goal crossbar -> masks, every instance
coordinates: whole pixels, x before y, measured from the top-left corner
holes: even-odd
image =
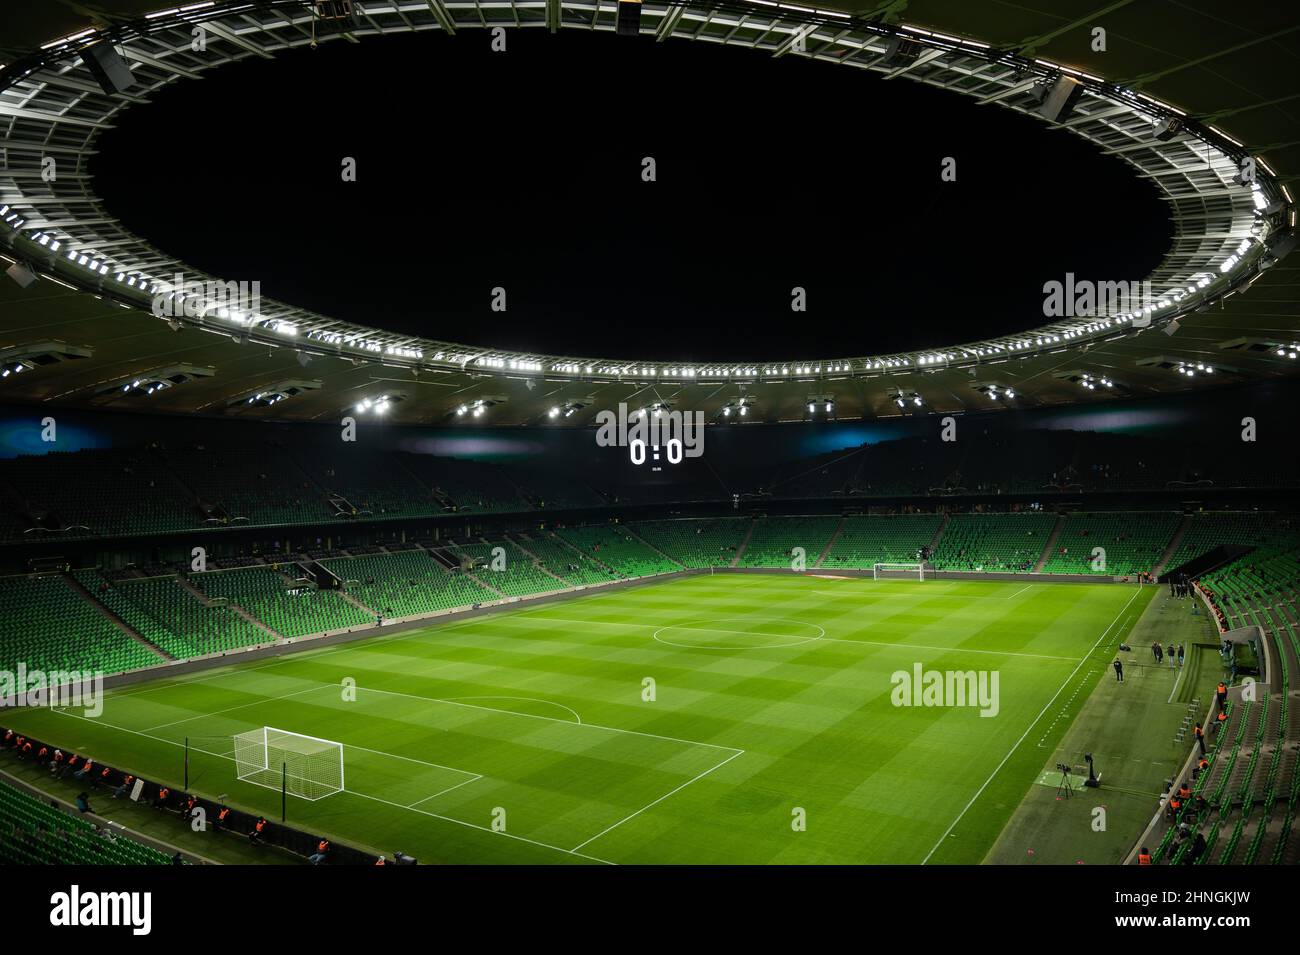
[[[910,579],[914,577],[921,581],[925,581],[926,566],[924,562],[877,562],[872,565],[873,579]]]
[[[260,727],[234,736],[234,753],[238,778],[242,781],[277,790],[283,788],[288,794],[313,801],[345,790],[343,745],[338,742],[271,727]]]

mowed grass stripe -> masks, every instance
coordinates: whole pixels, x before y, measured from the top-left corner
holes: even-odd
[[[680,579],[462,620],[193,677],[110,694],[104,719],[125,729],[157,727],[165,742],[32,712],[19,727],[57,741],[73,724],[77,749],[179,783],[175,741],[205,733],[216,736],[263,723],[339,740],[355,750],[360,793],[290,806],[295,818],[343,840],[412,851],[434,861],[558,861],[573,846],[600,859],[624,862],[918,862],[986,779],[996,777],[959,827],[963,847],[990,843],[1039,768],[1001,760],[1134,591],[1115,586],[1004,583],[835,581],[810,576],[718,575]],[[1001,712],[990,720],[971,708],[894,708],[889,675],[919,662],[932,669],[998,670],[1001,680]],[[218,757],[203,757],[197,787],[276,812],[279,795],[233,781],[232,766]],[[671,646],[649,639],[656,628],[692,624],[731,632],[726,650]],[[746,645],[774,634],[806,632],[823,627],[830,638],[771,650]],[[509,832],[546,844],[541,847],[486,831],[494,807],[506,808]],[[500,697],[459,717],[442,699]],[[584,722],[612,728],[600,738],[575,737],[569,709]],[[357,703],[345,703],[332,688],[346,677],[361,687]],[[443,765],[443,770],[365,755],[367,749]],[[793,808],[808,810],[807,832],[790,829]],[[685,742],[658,742],[613,730],[644,732]],[[654,680],[655,701],[642,700],[644,679]],[[844,584],[845,598],[816,593]],[[400,693],[391,704],[366,697]]]

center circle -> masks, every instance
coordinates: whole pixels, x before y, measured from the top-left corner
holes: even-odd
[[[825,629],[820,625],[782,618],[773,618],[757,621],[740,618],[719,618],[658,627],[651,636],[658,642],[671,646],[689,649],[724,650],[769,649],[791,647],[809,643],[825,637]]]

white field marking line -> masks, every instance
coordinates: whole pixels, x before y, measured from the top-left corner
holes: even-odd
[[[480,774],[472,774],[470,778],[410,804],[404,808],[411,809],[421,804],[469,784],[478,781],[484,777]]]
[[[394,807],[492,834],[505,836],[511,839],[528,843],[569,855],[577,855],[588,860],[608,865],[617,864],[609,861],[504,831],[497,832],[487,827],[420,809],[406,806],[377,797],[351,790],[341,790],[347,794],[374,801]],[[181,743],[112,724],[99,719],[92,719],[72,713],[55,710],[60,714],[101,726],[149,739],[173,746],[182,747]],[[202,749],[198,747],[190,747],[197,752],[234,762],[235,757]],[[381,755],[394,755],[385,753]]]
[[[294,696],[318,690],[320,686],[313,686],[270,698],[264,698],[259,701],[246,703],[206,713],[197,714],[190,717],[152,726],[147,727],[141,732],[151,732],[185,723],[234,711],[257,705],[261,702],[269,702],[286,699]]]
[[[1015,743],[972,797],[922,860],[921,864],[925,865],[1010,758],[1063,691],[1070,681],[1102,642],[1110,631],[1125,613],[1132,602],[1141,591],[1136,589],[1129,600],[1098,638],[1085,656],[1079,660],[1076,666]]]
[[[355,795],[397,808],[471,828],[497,836],[502,836],[556,851],[569,855],[573,855],[606,865],[618,865],[616,863],[573,850],[566,850],[561,847],[504,831],[496,831],[484,826],[410,806],[405,806],[378,797],[352,792]]]
[[[568,706],[544,699],[528,697],[505,695],[472,695],[446,698],[447,703],[468,700],[510,700],[536,702],[561,708],[573,715],[576,724],[584,725],[579,714]]]
[[[779,649],[821,641],[907,649],[911,649],[1021,657],[1076,662],[1076,658],[1056,655],[1039,654],[1016,651],[1000,651],[969,648],[922,645],[911,643],[893,643],[822,636],[804,639],[801,643],[781,646],[747,648],[739,647],[727,647],[721,649]],[[652,627],[656,624],[572,620],[555,618],[555,622],[578,624],[594,624],[638,629]],[[743,635],[768,635],[745,631],[738,631],[677,625],[662,625],[658,630],[695,630]],[[690,649],[709,649],[701,646],[691,646]],[[810,623],[806,626],[821,626]],[[778,633],[769,636],[784,636]]]
[[[852,639],[825,637],[821,639],[831,642],[888,647],[905,650],[912,649],[962,653],[987,654],[999,656],[1020,657],[1055,660],[1067,662],[1077,662],[1076,658],[1056,655],[1039,654],[1016,651],[1003,651],[956,647],[948,647],[916,644],[912,643],[891,643]]]
[[[250,672],[264,669],[281,664],[284,660],[278,659],[274,662],[255,667],[238,664],[229,664],[220,668],[218,672],[189,679],[180,679],[164,682],[166,674],[160,671],[158,681],[151,680],[144,685],[129,689],[118,690],[112,689],[108,691],[114,699],[122,699],[141,695],[148,692],[189,686],[231,676],[241,672]]]
[[[679,792],[683,789],[709,774],[720,768],[744,753],[743,750],[733,754],[725,759],[644,806],[608,827],[580,844],[570,851],[576,853],[587,845],[649,809]]]
[[[641,627],[654,626],[651,624],[631,623],[620,621],[583,620],[570,618],[542,617],[538,621],[549,623],[559,623],[589,626]],[[526,626],[533,627],[530,622]]]
[[[1177,675],[1171,690],[1167,703],[1173,704],[1173,699],[1179,685],[1184,668],[1182,666],[1177,668]]]
[[[1010,595],[1005,596],[987,595],[972,595],[956,593],[927,593],[923,591],[901,590],[884,595],[880,594],[874,594],[882,599],[891,599],[904,596],[911,597],[922,597],[927,599],[946,598],[969,600],[1009,600],[1036,585],[1030,584]],[[820,590],[812,590],[813,594],[841,597],[858,597],[872,594],[871,590],[865,587],[851,588],[845,587],[838,591]]]
[[[689,745],[706,747],[724,750],[739,754],[746,751],[738,748],[705,742],[689,740],[641,731],[632,730],[589,723],[575,724],[570,720],[497,708],[442,698],[436,698],[369,687],[359,687],[364,691],[379,693],[430,702],[441,703],[499,713],[506,715],[572,725],[581,725],[581,727],[640,736]],[[330,687],[334,684],[322,684]]]
[[[765,650],[791,648],[808,644],[824,638],[826,633],[825,628],[819,625],[785,618],[768,618],[761,623],[772,622],[789,622],[800,626],[813,627],[819,630],[819,635],[799,637],[789,634],[769,634],[756,631],[739,631],[713,627],[698,627],[685,624],[660,626],[651,635],[651,639],[667,646],[698,650],[718,650],[731,652],[747,650]],[[748,647],[741,647],[679,643],[660,637],[661,633],[672,630],[708,633],[722,633],[738,635],[786,638],[795,642]],[[739,619],[734,617],[723,617],[722,620]],[[709,621],[691,621],[691,623],[706,623]]]

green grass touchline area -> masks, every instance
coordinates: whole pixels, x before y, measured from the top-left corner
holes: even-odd
[[[1031,739],[1040,760],[1039,784],[1031,787],[984,862],[1003,864],[1121,864],[1159,806],[1167,779],[1173,778],[1188,756],[1188,738],[1177,739],[1179,728],[1192,700],[1200,700],[1192,712],[1201,717],[1223,672],[1214,623],[1198,599],[1177,600],[1160,587],[1126,639],[1129,651],[1112,650],[1089,661],[1088,686],[1097,688],[1076,698],[1073,712],[1062,709],[1062,722],[1071,722],[1068,730],[1055,747],[1048,740]],[[1102,784],[1097,790],[1076,785],[1067,799],[1061,795],[1061,762],[1080,770],[1071,780],[1078,785],[1086,776],[1085,753],[1092,753]],[[1164,647],[1179,644],[1190,648],[1183,668],[1155,662],[1151,647],[1157,641]],[[1119,683],[1109,663],[1118,657],[1124,665],[1124,681]]]
[[[877,581],[829,576],[722,574],[684,578],[531,606],[111,691],[98,719],[73,711],[14,709],[4,715],[15,729],[146,777],[181,784],[183,740],[191,740],[191,790],[278,819],[280,793],[236,780],[232,735],[266,725],[344,743],[347,791],[312,802],[290,797],[288,823],[375,852],[402,850],[428,862],[595,863],[973,863],[983,860],[1123,640],[1157,589],[1115,585],[956,581]],[[922,674],[971,674],[972,685],[995,691],[979,705],[894,705],[919,668]],[[916,704],[935,703],[917,689]]]

